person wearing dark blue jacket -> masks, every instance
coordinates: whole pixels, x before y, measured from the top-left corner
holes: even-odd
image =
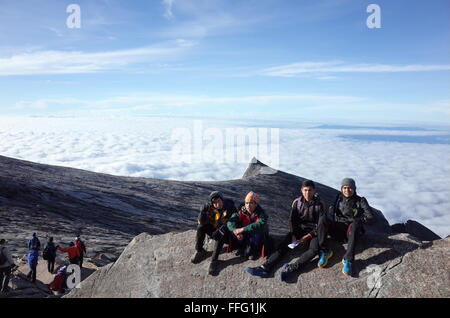
[[[38,262],[40,246],[41,245],[36,233],[33,233],[32,237],[33,238],[29,240],[28,245],[29,250],[28,255],[28,266],[30,267],[30,271],[27,276],[33,282],[37,281],[36,280],[36,273]]]

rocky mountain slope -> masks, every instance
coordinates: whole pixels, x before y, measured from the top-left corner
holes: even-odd
[[[186,182],[160,179],[121,177],[68,168],[34,163],[0,156],[0,200],[1,234],[9,241],[14,253],[20,256],[26,253],[26,242],[35,231],[39,237],[54,236],[56,242],[68,243],[77,234],[81,234],[88,246],[90,256],[95,258],[102,254],[112,254],[117,258],[133,237],[143,232],[151,234],[160,234],[176,231],[184,231],[195,228],[199,208],[206,200],[210,192],[217,190],[222,191],[226,197],[233,199],[237,205],[242,202],[245,194],[252,190],[262,194],[261,204],[270,216],[270,229],[272,233],[285,233],[290,205],[293,199],[299,195],[299,191],[303,178],[273,169],[256,160],[252,161],[242,179],[213,182]],[[328,205],[334,200],[337,190],[321,184],[316,184],[321,197]],[[379,220],[372,229],[378,232],[390,232],[390,226],[380,211],[375,211]]]
[[[187,262],[193,250],[196,221],[198,210],[205,201],[211,191],[218,190],[238,204],[242,202],[246,193],[252,190],[261,194],[261,204],[270,216],[270,230],[276,237],[286,233],[288,216],[292,200],[299,195],[299,191],[303,178],[273,169],[254,159],[241,179],[213,182],[190,182],[145,178],[120,177],[75,169],[34,163],[0,156],[0,234],[6,239],[15,257],[20,259],[27,252],[26,243],[33,232],[37,232],[43,244],[46,236],[53,236],[56,243],[65,244],[73,240],[75,235],[81,234],[88,247],[88,263],[101,266],[116,260],[120,256],[118,261],[95,274],[83,283],[98,282],[98,286],[105,286],[101,278],[123,265],[124,255],[134,255],[129,259],[137,262],[127,264],[132,272],[140,268],[155,277],[157,283],[141,280],[148,287],[133,289],[116,289],[128,296],[179,296],[192,297],[197,294],[190,295],[167,291],[162,287],[177,277],[182,281],[194,277],[193,285],[205,290],[200,296],[214,296],[198,284],[206,279],[206,263],[196,266]],[[360,256],[368,261],[361,263],[361,274],[371,264],[382,265],[382,275],[388,277],[391,269],[402,263],[405,255],[421,255],[433,247],[448,253],[448,240],[434,241],[431,247],[420,249],[428,246],[421,241],[440,238],[432,235],[429,230],[412,220],[407,227],[396,226],[394,232],[380,210],[373,209],[377,222],[372,226],[366,228],[368,240],[364,243],[369,249]],[[242,279],[244,263],[225,253],[223,273],[231,273],[222,280],[215,278],[218,289],[223,289],[225,280]],[[325,185],[316,183],[318,192],[327,205],[332,203],[338,191]],[[83,288],[74,292],[73,296],[109,296],[98,290],[98,294],[90,294]],[[346,295],[382,296],[385,289],[374,290],[365,295],[360,287],[360,292]],[[286,294],[268,290],[253,296],[281,297]],[[183,267],[182,275],[160,272],[166,263],[176,272]],[[132,245],[141,246],[135,242],[141,242],[149,252],[143,254],[133,251]],[[327,272],[339,272],[337,261]],[[262,283],[246,277],[245,281],[251,285]],[[320,294],[303,292],[292,295],[315,296]],[[116,275],[129,279],[128,273],[119,271]],[[328,296],[345,295],[337,289]],[[311,271],[306,275],[317,275],[318,271]],[[116,282],[124,286],[129,286],[127,282]],[[166,282],[167,275],[176,275]],[[336,245],[337,251],[342,251],[342,246]],[[132,244],[122,253],[132,239]],[[432,273],[440,273],[433,269]]]

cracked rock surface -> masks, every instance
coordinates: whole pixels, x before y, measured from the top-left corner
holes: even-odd
[[[277,267],[273,276],[265,279],[251,276],[244,272],[244,267],[260,265],[261,260],[253,261],[245,260],[225,251],[220,255],[220,271],[218,276],[213,277],[208,275],[209,259],[195,265],[189,261],[194,249],[185,242],[194,242],[195,230],[181,233],[171,233],[153,236],[143,233],[134,238],[116,262],[100,269],[84,281],[81,289],[72,290],[66,297],[218,297],[347,297],[450,297],[450,269],[448,263],[450,247],[450,239],[442,239],[423,246],[406,234],[387,235],[383,234],[367,234],[357,249],[354,277],[348,277],[341,274],[342,266],[341,262],[345,245],[334,242],[332,246],[334,253],[327,268],[323,269],[316,268],[317,258],[307,265],[287,283],[278,280],[281,265],[298,256],[301,251],[286,256]],[[210,240],[206,248],[211,252],[213,245]]]

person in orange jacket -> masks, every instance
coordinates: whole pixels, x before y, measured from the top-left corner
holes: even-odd
[[[70,242],[69,247],[67,248],[63,248],[58,246],[58,249],[59,251],[68,253],[69,262],[72,264],[76,264],[79,265],[79,261],[80,253],[79,248],[75,246],[73,242]]]

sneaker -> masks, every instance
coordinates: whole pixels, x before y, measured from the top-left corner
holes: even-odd
[[[281,269],[280,275],[280,279],[282,282],[286,282],[290,275],[293,271],[291,266],[289,265],[291,264],[284,264],[282,268]]]
[[[212,261],[211,261],[208,272],[209,274],[209,275],[213,276],[217,276],[218,274],[218,270],[217,272],[218,268],[219,262],[218,260],[214,260]]]
[[[253,276],[258,276],[262,278],[268,278],[270,275],[268,271],[262,266],[257,266],[259,267],[248,267],[243,270]]]
[[[343,259],[342,262],[344,266],[343,265],[342,273],[347,276],[352,276],[352,264],[349,260]]]
[[[318,266],[319,268],[323,268],[328,264],[328,260],[332,257],[333,253],[332,251],[320,251],[320,257],[318,262]]]
[[[201,262],[205,257],[207,253],[206,250],[202,249],[202,250],[196,252],[192,258],[191,261],[193,264],[197,264]]]

